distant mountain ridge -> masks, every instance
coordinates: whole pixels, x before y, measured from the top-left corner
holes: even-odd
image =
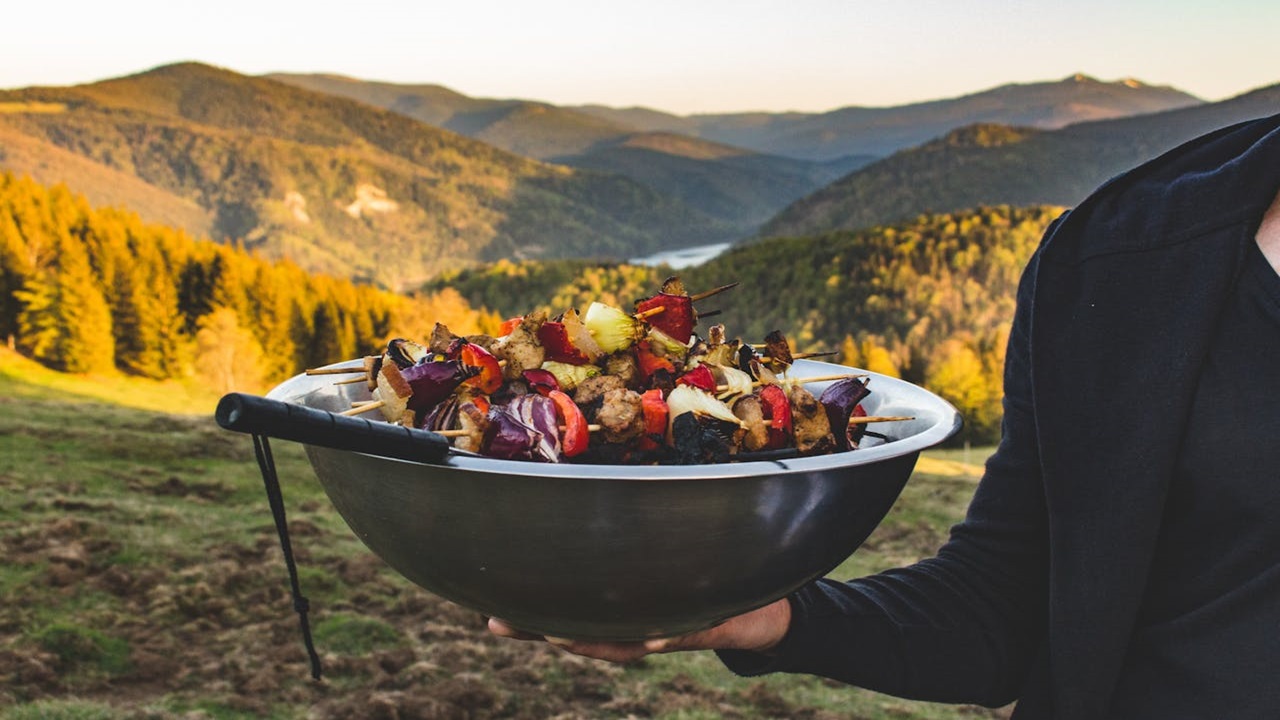
[[[97,204],[114,179],[131,176],[148,195],[119,193],[108,201],[162,206],[165,219],[199,213],[212,237],[235,241],[275,257],[289,257],[310,270],[372,280],[394,288],[412,287],[441,270],[499,258],[560,257],[622,258],[658,250],[732,238],[735,229],[664,194],[627,178],[542,163],[361,103],[197,63],[179,63],[132,76],[66,88],[30,88],[0,93],[0,135],[22,139],[22,152],[0,151],[0,168],[64,182]],[[70,169],[75,156],[75,172],[55,180],[46,158],[61,158],[59,166]]]
[[[635,179],[729,225],[739,237],[752,234],[761,223],[792,202],[876,158],[868,156],[827,163],[769,155],[687,135],[663,131],[639,131],[627,125],[576,110],[530,100],[471,98],[439,85],[401,84],[362,80],[330,74],[315,75],[275,73],[266,77],[311,90],[341,96],[393,111],[527,157]]]
[[[580,106],[575,109],[610,121],[644,130],[677,132],[767,153],[803,159],[831,159],[849,155],[882,156],[933,139],[957,127],[978,123],[994,123],[1054,129],[1077,122],[1150,113],[1199,104],[1204,101],[1172,87],[1147,85],[1132,78],[1106,83],[1081,73],[1057,81],[1009,84],[953,98],[885,107],[845,107],[821,113],[729,113],[680,116],[644,108],[617,109],[594,105]]]
[[[788,204],[883,155],[935,138],[959,126],[980,121],[1055,127],[1079,120],[1156,111],[1201,102],[1184,92],[1130,80],[1106,83],[1079,74],[1061,81],[1004,86],[956,98],[885,108],[846,107],[826,113],[740,113],[682,116],[645,109],[617,109],[598,106],[562,107],[534,100],[473,98],[439,85],[396,84],[331,75],[277,74],[266,76],[312,90],[339,95],[404,114],[526,156],[571,166],[626,176],[674,196],[682,202],[732,226],[741,235],[749,235]]]
[[[805,236],[842,229],[856,229],[899,222],[926,213],[950,212],[985,205],[1006,204],[1016,206],[1046,205],[1073,206],[1104,181],[1197,136],[1231,124],[1280,112],[1280,84],[1261,88],[1230,99],[1151,114],[1075,124],[1054,130],[982,124],[957,129],[945,136],[873,163],[792,204],[760,229],[761,236]]]

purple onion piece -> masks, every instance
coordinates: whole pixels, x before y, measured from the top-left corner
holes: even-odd
[[[416,364],[401,371],[403,377],[411,387],[412,394],[408,401],[408,408],[417,412],[426,412],[453,394],[459,384],[471,374],[466,366],[458,360],[449,361],[432,361]]]
[[[561,448],[558,425],[554,401],[541,395],[527,394],[512,401],[508,406],[527,426],[531,427],[541,436],[536,451],[542,460],[549,462],[559,462]]]
[[[847,378],[834,383],[824,390],[819,399],[825,410],[839,451],[846,451],[857,447],[857,442],[862,435],[865,425],[850,426],[849,421],[859,402],[870,394],[865,383],[855,378]]]
[[[531,428],[525,425],[504,406],[491,406],[488,416],[488,424],[484,432],[481,445],[481,453],[490,457],[507,460],[534,460],[534,450],[540,440],[539,434]]]
[[[451,395],[443,401],[434,406],[431,410],[420,418],[420,427],[427,430],[436,431],[451,429],[456,423],[459,406],[457,395]]]
[[[502,459],[558,462],[560,455],[559,435],[553,402],[545,397],[530,394],[516,397],[508,405],[492,405],[488,416],[489,424],[484,433],[481,452],[486,456]]]

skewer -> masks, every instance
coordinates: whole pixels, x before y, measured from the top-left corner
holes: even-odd
[[[856,416],[850,418],[849,425],[865,424],[879,422],[901,421],[914,420],[914,416]]]
[[[805,384],[818,382],[835,381],[853,378],[857,378],[870,377],[866,374],[834,374],[836,375],[817,376],[798,378],[790,378],[790,380],[800,382]]]
[[[347,416],[352,416],[361,414],[381,408],[386,404],[379,399],[378,401],[371,401],[361,405],[358,405],[348,410],[338,413],[338,415]]]
[[[802,352],[792,353],[792,359],[804,359],[808,358],[837,355],[840,351],[825,351],[823,352]],[[763,350],[767,348],[767,345],[763,344],[752,344],[751,347],[758,350]]]
[[[740,282],[733,282],[733,283],[715,288],[710,290],[695,294],[690,296],[691,302],[696,302],[733,288],[737,286]]]
[[[312,368],[304,370],[306,375],[319,375],[342,374],[367,373],[366,369],[362,366],[360,367],[326,368]]]
[[[714,316],[719,315],[723,312],[721,309],[715,309],[704,312],[699,311],[696,316],[701,319]]]
[[[665,312],[666,307],[661,305],[636,313],[632,316],[638,320],[645,320],[649,318]]]
[[[854,378],[870,377],[865,374],[840,374],[836,375],[818,376],[791,379],[785,378],[783,380],[790,380],[803,383],[807,383],[833,381]],[[730,389],[730,385],[717,385],[716,392],[722,392]],[[757,380],[752,383],[753,387],[761,386],[769,383]]]
[[[353,378],[337,381],[332,384],[336,385],[342,385],[360,383],[369,381],[367,377],[363,377]]]

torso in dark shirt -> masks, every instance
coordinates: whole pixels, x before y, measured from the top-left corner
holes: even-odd
[[[1252,248],[1232,302],[1227,307],[1198,383],[1194,414],[1172,484],[1143,609],[1113,705],[1114,718],[1280,718],[1280,680],[1275,680],[1280,659],[1280,278],[1256,246]]]

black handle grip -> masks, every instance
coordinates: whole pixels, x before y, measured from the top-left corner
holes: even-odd
[[[451,448],[447,439],[436,433],[353,416],[344,416],[314,408],[241,393],[230,393],[221,398],[215,412],[216,421],[224,429],[251,434],[255,434],[334,449],[355,451],[407,460],[436,464],[443,462]]]

